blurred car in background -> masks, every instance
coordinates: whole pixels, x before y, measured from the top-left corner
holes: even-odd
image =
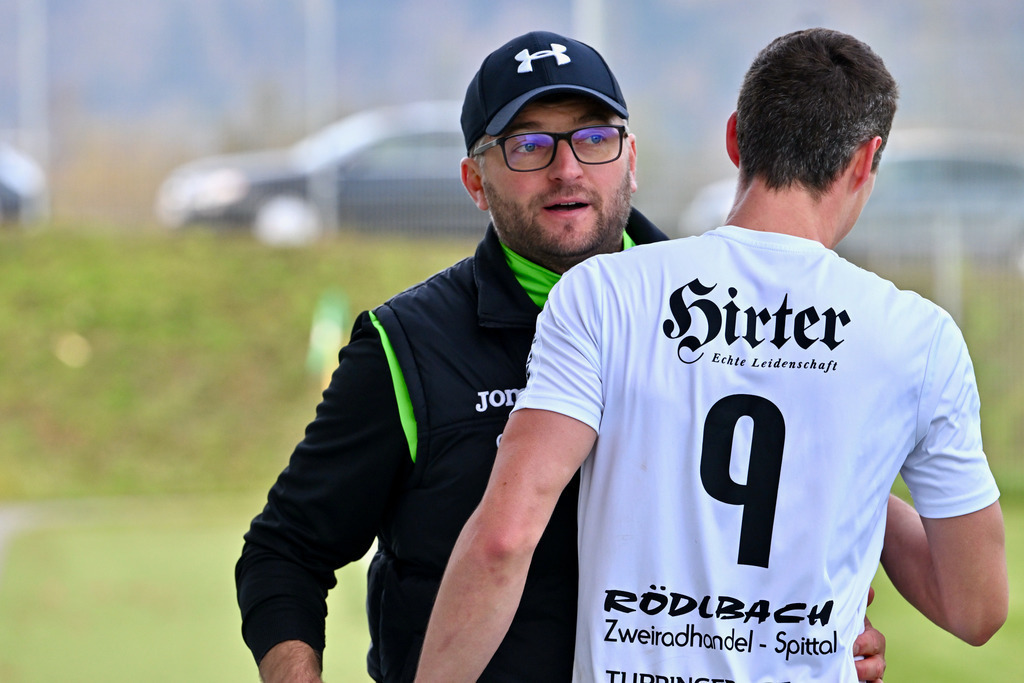
[[[0,142],[0,223],[30,223],[42,218],[45,210],[46,181],[44,172],[34,160],[7,144]]]
[[[908,261],[954,255],[1021,267],[1024,254],[1024,141],[988,134],[941,130],[894,130],[884,151],[873,192],[853,230],[839,245],[836,251],[852,259]],[[709,184],[699,191],[680,216],[679,233],[684,236],[700,233],[723,223],[734,199],[736,178],[730,178]]]
[[[285,149],[209,157],[189,162],[170,173],[157,192],[156,213],[161,222],[172,227],[200,224],[215,227],[251,229],[260,238],[270,242],[308,242],[334,226],[350,229],[417,234],[482,234],[489,217],[475,206],[460,180],[459,162],[466,152],[460,125],[461,101],[430,101],[364,111],[343,119]]]

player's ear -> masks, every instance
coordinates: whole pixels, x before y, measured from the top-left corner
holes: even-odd
[[[734,111],[728,120],[726,131],[726,146],[729,157],[736,167],[739,168],[740,162],[736,131],[737,123],[737,112]]]
[[[874,161],[877,151],[881,145],[881,137],[875,135],[875,137],[859,146],[854,155],[851,161],[851,167],[852,173],[851,180],[853,184],[852,189],[857,191],[867,183],[873,173],[874,165]]]
[[[478,208],[486,212],[489,208],[483,188],[482,177],[482,168],[479,160],[475,158],[465,157],[461,163],[461,178],[464,186]]]

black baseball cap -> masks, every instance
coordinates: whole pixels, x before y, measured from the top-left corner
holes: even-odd
[[[627,107],[616,79],[601,55],[589,45],[552,32],[534,31],[513,39],[487,56],[468,87],[462,110],[461,123],[468,151],[483,134],[498,135],[526,104],[541,96],[558,93],[577,93],[592,97],[602,102],[623,118],[628,118]]]

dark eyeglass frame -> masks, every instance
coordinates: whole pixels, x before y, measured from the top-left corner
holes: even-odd
[[[497,138],[480,145],[473,150],[473,156],[478,155],[493,147],[500,146],[506,166],[513,172],[531,172],[544,169],[551,165],[555,158],[559,141],[565,140],[577,161],[582,164],[589,165],[601,165],[614,162],[621,157],[623,146],[623,141],[628,131],[627,126],[620,124],[599,124],[585,126],[565,132],[535,131],[525,131]],[[522,136],[536,134],[542,134],[550,136],[553,140],[550,157],[543,165],[528,169],[521,169],[513,168],[509,163],[505,145],[506,140]],[[581,159],[575,149],[572,136],[582,130],[608,128],[618,130],[618,152],[611,158],[605,161],[591,162]]]

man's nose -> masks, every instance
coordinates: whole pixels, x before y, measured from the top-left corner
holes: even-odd
[[[563,139],[556,142],[554,153],[554,158],[548,169],[551,176],[561,178],[572,178],[577,177],[582,174],[582,165],[578,160],[575,155],[568,140]]]

